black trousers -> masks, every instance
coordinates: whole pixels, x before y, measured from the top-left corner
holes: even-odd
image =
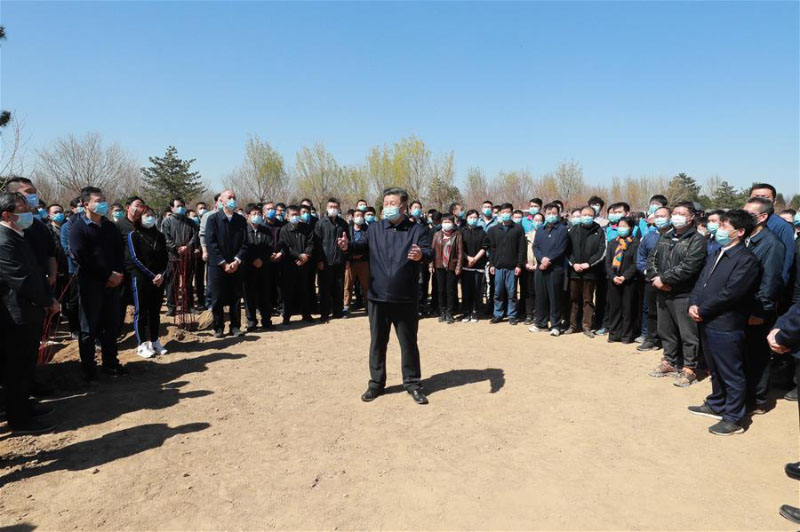
[[[320,286],[320,312],[321,318],[326,319],[332,314],[335,317],[341,317],[343,313],[345,264],[330,265],[326,264],[323,270],[318,271]]]
[[[159,287],[155,286],[150,279],[143,276],[135,275],[132,279],[133,296],[135,308],[133,325],[138,344],[148,341],[155,341],[159,339],[160,319],[160,313],[164,291],[164,283]]]
[[[284,267],[285,267],[283,262],[273,263],[270,269],[271,273],[271,288],[270,301],[271,309],[276,309],[282,311],[283,307],[282,288],[282,279]]]
[[[3,364],[2,368],[3,384],[5,391],[5,406],[8,425],[14,428],[30,419],[30,407],[29,394],[31,382],[30,360],[36,361],[38,356],[38,349],[41,335],[44,312],[41,312],[41,319],[35,319],[25,324],[6,324],[0,325],[0,333],[4,340],[0,349],[0,360]]]
[[[457,303],[457,278],[454,271],[441,268],[436,268],[435,273],[437,283],[438,293],[436,294],[438,298],[440,312],[444,315],[452,315],[456,311]]]
[[[79,292],[77,275],[73,274],[72,279],[67,288],[62,300],[64,307],[63,311],[67,317],[70,332],[79,335],[81,330],[79,312]]]
[[[549,320],[551,329],[559,326],[562,318],[563,285],[565,273],[563,269],[552,269],[552,267],[545,270],[535,270],[535,276],[536,308],[536,325],[541,328],[546,328]]]
[[[700,348],[698,326],[688,315],[689,301],[689,294],[680,294],[676,296],[670,296],[660,290],[657,296],[658,320],[658,331],[663,347],[663,357],[673,366],[677,368],[687,367],[693,370],[698,366]]]
[[[653,287],[650,282],[645,282],[644,287],[644,297],[647,302],[647,330],[648,332],[647,339],[652,342],[660,344],[660,338],[658,334],[658,308],[657,297],[659,290]]]
[[[119,287],[113,288],[107,288],[104,281],[97,281],[79,275],[78,279],[79,295],[79,311],[81,326],[79,345],[80,356],[83,369],[87,372],[91,372],[95,366],[95,340],[99,340],[102,352],[102,366],[111,367],[118,365],[118,349],[120,293]]]
[[[199,255],[194,259],[193,275],[194,273],[194,293],[196,296],[198,306],[205,306],[204,296],[205,292],[206,264]]]
[[[283,299],[283,318],[288,320],[291,316],[299,311],[304,318],[310,318],[312,311],[312,303],[311,296],[308,292],[309,283],[308,280],[312,273],[310,263],[300,266],[293,263],[286,264],[282,273],[283,279],[282,293]]]
[[[746,389],[745,358],[744,346],[745,342],[745,335],[742,330],[724,331],[706,327],[701,323],[699,327],[703,341],[705,357],[711,377],[712,392],[705,400],[713,410],[723,414],[723,420],[739,424],[745,416],[746,411],[745,404]]]
[[[370,373],[369,388],[384,389],[386,382],[386,355],[391,326],[393,326],[400,345],[403,382],[404,390],[412,390],[421,388],[421,378],[420,355],[417,342],[418,325],[419,321],[417,303],[385,303],[368,301],[368,312],[371,338],[369,359]]]
[[[609,339],[632,342],[636,335],[636,316],[640,310],[637,302],[638,284],[635,280],[626,282],[621,285],[617,285],[609,278],[607,289],[608,313]]]
[[[418,265],[419,269],[418,296],[418,301],[420,308],[424,308],[428,304],[429,286],[431,275],[429,270],[426,264],[420,263]]]
[[[257,326],[258,322],[258,313],[261,313],[261,322],[262,326],[271,323],[271,311],[272,307],[270,301],[272,290],[273,269],[269,263],[263,263],[260,269],[250,266],[243,274],[244,299],[245,313],[248,328]]]
[[[224,328],[224,308],[229,306],[230,325],[231,329],[240,328],[241,324],[242,271],[238,270],[231,274],[225,273],[222,267],[215,265],[208,265],[208,272],[209,276],[208,280],[211,290],[213,325],[215,332],[222,332]]]
[[[599,329],[608,325],[607,320],[607,313],[608,309],[607,300],[607,292],[608,284],[605,282],[599,282],[596,284],[595,299],[595,312],[593,320],[595,329]],[[601,272],[598,273],[600,279],[607,278],[604,267]]]
[[[188,312],[192,308],[194,301],[193,283],[194,273],[194,262],[193,257],[189,257],[183,260],[177,261],[170,260],[166,280],[167,308],[174,312],[176,308],[176,296],[183,301],[183,309]]]
[[[132,271],[127,269],[123,272],[124,278],[119,287],[120,296],[119,315],[119,326],[121,330],[124,325],[127,308],[130,305],[134,303],[133,295],[132,276]]]
[[[770,376],[772,353],[766,339],[776,320],[776,317],[769,317],[762,325],[747,325],[745,329],[745,370],[747,378],[747,388],[746,401],[748,407],[763,407],[768,405],[769,400],[768,396],[770,388]]]
[[[480,311],[483,294],[484,284],[484,279],[485,275],[483,270],[462,270],[462,305],[464,314],[469,315]]]

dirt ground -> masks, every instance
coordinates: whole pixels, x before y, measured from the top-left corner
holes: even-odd
[[[528,332],[526,327],[487,323],[444,325],[430,319],[421,322],[420,337],[424,383],[432,404],[418,407],[400,388],[399,351],[393,334],[388,359],[390,393],[367,405],[358,398],[367,385],[368,323],[364,316],[319,325],[217,340],[204,331],[166,344],[170,354],[147,362],[136,357],[130,336],[122,345],[131,375],[88,388],[80,384],[74,345],[60,351],[45,373],[63,392],[54,400],[60,425],[54,433],[38,437],[11,437],[0,424],[0,525],[42,529],[189,530],[212,529],[526,529],[793,530],[777,513],[780,503],[798,504],[798,483],[784,476],[783,464],[798,458],[798,406],[781,400],[770,414],[758,417],[745,434],[728,438],[709,435],[710,420],[689,415],[686,406],[700,403],[711,387],[708,379],[686,390],[647,376],[660,353],[637,353],[634,348],[578,335],[558,338]]]

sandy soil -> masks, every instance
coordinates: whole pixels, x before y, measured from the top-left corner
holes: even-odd
[[[394,336],[389,351],[389,394],[368,405],[358,400],[367,383],[368,324],[364,316],[333,323],[251,335],[240,341],[213,339],[206,331],[167,343],[170,354],[151,361],[138,360],[129,337],[122,357],[132,371],[129,377],[105,380],[90,389],[79,384],[74,346],[61,350],[46,372],[64,393],[54,401],[60,422],[56,433],[38,437],[9,437],[0,424],[0,525],[54,529],[550,529],[792,530],[776,511],[781,503],[798,504],[798,484],[783,475],[783,464],[798,457],[798,415],[796,405],[780,400],[773,412],[757,418],[745,435],[714,438],[706,429],[714,421],[689,415],[686,406],[700,403],[710,387],[708,380],[686,390],[673,387],[670,381],[646,376],[660,355],[577,335],[559,338],[529,333],[524,326],[422,322],[420,334],[423,370],[431,405],[418,407],[399,387],[399,353]]]

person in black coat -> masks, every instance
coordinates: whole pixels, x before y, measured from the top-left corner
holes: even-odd
[[[753,296],[759,285],[761,274],[761,267],[758,260],[752,252],[742,244],[754,226],[753,218],[744,210],[732,210],[720,216],[720,224],[716,234],[717,242],[722,246],[707,261],[690,295],[689,315],[699,326],[708,368],[711,374],[712,392],[702,405],[689,407],[691,413],[720,420],[708,430],[713,434],[726,435],[743,432],[742,422],[746,413],[745,329],[753,304]]]
[[[247,223],[244,217],[235,212],[237,204],[235,194],[232,190],[225,190],[218,196],[223,208],[212,214],[207,221],[205,235],[208,257],[208,281],[211,287],[213,323],[216,338],[224,337],[224,307],[229,306],[230,322],[230,333],[236,337],[242,336],[241,321],[242,274],[240,270],[242,263],[249,259],[249,246],[246,235]]]
[[[288,223],[282,227],[279,233],[279,246],[284,257],[283,261],[284,267],[282,275],[283,319],[284,326],[289,323],[292,316],[299,307],[304,322],[312,322],[312,302],[308,279],[311,274],[311,267],[310,262],[314,253],[314,241],[311,226],[307,223],[302,223],[300,217],[300,208],[295,205],[289,205],[286,210]]]
[[[561,221],[559,216],[560,210],[556,203],[550,203],[544,207],[545,217],[545,226],[536,232],[533,248],[538,267],[535,273],[536,311],[536,323],[528,330],[535,332],[547,329],[549,321],[550,332],[551,336],[559,336],[562,317],[562,310],[561,306],[564,290],[564,274],[565,258],[569,251],[570,242],[568,229]]]
[[[314,236],[318,247],[317,262],[320,296],[320,322],[327,322],[332,314],[334,320],[344,317],[343,311],[345,270],[347,259],[347,254],[341,250],[341,241],[347,240],[348,224],[339,216],[340,212],[338,199],[330,198],[327,204],[327,216],[322,217],[316,224],[314,228]]]
[[[609,329],[608,342],[621,342],[625,344],[633,343],[636,333],[634,326],[638,312],[637,297],[638,288],[637,251],[639,240],[632,236],[635,220],[631,217],[625,217],[618,221],[617,232],[618,236],[608,243],[605,261],[605,269],[608,279],[608,289],[607,293],[609,318]]]
[[[244,278],[244,290],[245,312],[248,331],[256,329],[258,325],[258,313],[261,313],[261,325],[263,329],[272,329],[271,315],[272,273],[274,250],[274,244],[271,231],[264,225],[264,219],[258,206],[251,203],[246,208],[248,219],[247,238],[250,249],[250,257],[242,267]]]
[[[151,207],[142,207],[143,213],[133,223],[133,230],[127,234],[128,255],[132,264],[131,272],[132,276],[131,284],[135,308],[134,315],[134,329],[138,344],[137,353],[144,358],[166,354],[167,351],[159,341],[160,313],[164,293],[168,264],[168,251],[165,237],[156,227],[156,215]]]
[[[45,407],[32,404],[29,399],[30,376],[28,370],[28,361],[37,357],[45,312],[60,312],[59,302],[53,296],[50,285],[31,248],[24,238],[23,232],[34,220],[21,193],[2,193],[0,197],[0,333],[4,340],[0,346],[0,360],[5,391],[5,404],[7,421],[12,431],[20,433],[43,432],[52,428],[52,424],[33,419],[33,414],[42,415]]]
[[[581,209],[580,224],[573,227],[569,233],[571,243],[568,261],[570,267],[569,274],[569,292],[571,305],[569,333],[578,331],[578,316],[581,310],[581,300],[583,313],[582,320],[582,330],[588,337],[594,337],[592,329],[595,307],[595,290],[597,281],[604,282],[602,264],[606,254],[606,237],[603,228],[594,221],[594,209],[588,206]]]
[[[489,243],[488,236],[482,227],[478,225],[479,214],[477,210],[472,209],[467,212],[466,225],[461,231],[463,236],[465,262],[462,269],[462,309],[463,313],[462,322],[472,321],[477,322],[482,300],[482,296]]]

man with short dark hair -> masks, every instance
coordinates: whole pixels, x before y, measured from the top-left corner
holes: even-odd
[[[561,306],[563,295],[565,258],[569,248],[569,233],[567,227],[561,223],[559,206],[552,202],[544,206],[545,226],[537,231],[534,239],[533,250],[538,266],[535,273],[536,311],[536,321],[528,330],[534,332],[547,330],[549,321],[550,336],[559,336],[563,310]]]
[[[185,203],[182,198],[174,198],[170,203],[170,208],[173,215],[162,222],[162,232],[165,237],[169,258],[169,263],[166,287],[167,305],[167,316],[175,316],[177,303],[180,299],[182,313],[193,312],[194,294],[192,281],[194,269],[194,253],[197,248],[199,240],[198,232],[195,225],[187,218]]]
[[[251,203],[245,207],[248,222],[247,231],[247,239],[250,251],[250,257],[243,264],[245,313],[247,321],[247,330],[252,331],[258,329],[258,313],[261,314],[261,329],[269,330],[273,328],[271,321],[272,308],[270,301],[272,290],[272,273],[274,250],[274,244],[272,238],[272,232],[264,226],[264,219],[257,204]]]
[[[767,228],[783,243],[785,252],[783,265],[781,270],[783,283],[788,283],[793,260],[794,238],[794,230],[792,226],[775,213],[773,208],[773,212],[769,217],[767,221]],[[759,197],[769,200],[774,206],[777,195],[775,187],[767,183],[758,183],[751,186],[749,198]]]
[[[513,206],[509,203],[505,203],[500,206],[500,224],[493,227],[487,232],[489,243],[489,254],[490,274],[494,276],[494,307],[493,316],[489,323],[495,324],[501,322],[504,316],[508,317],[510,326],[518,324],[516,300],[516,278],[521,274],[523,265],[527,258],[527,241],[521,225],[513,222]]]
[[[331,313],[334,319],[338,319],[346,317],[343,313],[344,287],[345,269],[347,256],[343,249],[343,242],[347,241],[348,224],[340,217],[339,201],[335,198],[328,198],[326,215],[314,227],[315,240],[318,246],[317,269],[319,273],[320,307],[320,321],[324,323],[330,319]]]
[[[289,205],[286,210],[287,216],[287,224],[280,229],[279,238],[280,251],[284,257],[282,275],[283,325],[289,325],[292,316],[298,309],[301,313],[304,322],[313,322],[308,278],[311,274],[310,268],[314,250],[314,240],[312,231],[309,225],[300,221],[300,207],[296,205]]]

